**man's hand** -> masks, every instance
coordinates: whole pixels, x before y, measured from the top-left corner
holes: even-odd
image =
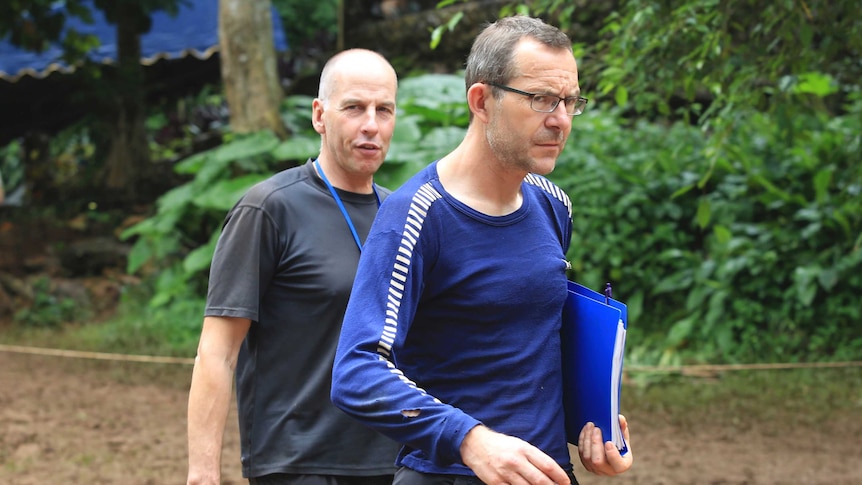
[[[461,444],[462,461],[475,473],[482,482],[489,485],[500,485],[504,484],[517,485],[569,485],[570,481],[565,471],[549,456],[534,446],[518,438],[495,432],[480,424],[470,430]]]
[[[627,471],[633,463],[633,455],[629,431],[626,419],[623,415],[619,415],[621,430],[629,450],[625,456],[621,456],[615,445],[610,441],[602,443],[601,430],[592,423],[586,423],[579,436],[578,449],[581,462],[586,470],[597,475],[606,476],[613,476]]]

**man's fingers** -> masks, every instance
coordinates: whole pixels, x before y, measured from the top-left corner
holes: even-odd
[[[472,429],[463,440],[461,447],[462,461],[473,470],[482,482],[493,485],[569,485],[570,481],[564,469],[552,458],[534,446],[518,438],[497,433],[481,425]]]
[[[620,414],[619,416],[619,420],[622,433],[627,445],[630,447],[630,431],[628,425],[627,419],[624,415]]]
[[[590,422],[585,425],[582,429],[579,435],[578,444],[578,448],[582,459],[589,459],[590,455],[591,455],[589,446],[590,438],[593,432],[594,424]]]
[[[601,429],[597,427],[594,427],[591,436],[589,447],[591,451],[590,460],[598,474],[604,474],[602,465],[606,462],[605,444],[602,439]]]
[[[535,467],[528,476],[524,477],[532,484],[544,483],[562,485],[567,485],[571,482],[566,471],[549,456],[537,449],[529,454],[527,457],[529,462]]]
[[[582,429],[578,439],[578,449],[582,464],[587,471],[600,476],[613,476],[624,472],[630,468],[633,462],[633,457],[630,440],[630,434],[627,421],[623,415],[619,415],[621,430],[628,447],[628,451],[624,457],[612,442],[603,440],[601,430],[592,423],[588,423]]]

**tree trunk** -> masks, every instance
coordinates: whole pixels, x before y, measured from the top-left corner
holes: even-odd
[[[144,88],[143,84],[144,74],[140,63],[141,49],[140,36],[137,26],[142,14],[134,9],[122,8],[118,11],[116,24],[117,38],[117,80],[109,101],[112,108],[108,121],[110,136],[109,146],[103,171],[103,179],[107,189],[127,200],[133,200],[136,195],[137,183],[151,162],[145,128]]]
[[[289,134],[280,116],[279,107],[283,97],[278,75],[274,48],[270,0],[219,0],[219,37],[221,72],[229,109],[232,131],[236,133],[247,133],[268,129],[284,140]]]

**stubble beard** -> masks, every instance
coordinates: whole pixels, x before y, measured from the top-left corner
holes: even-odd
[[[504,169],[520,170],[528,172],[533,172],[536,167],[535,161],[530,158],[522,146],[519,147],[518,141],[515,136],[506,136],[500,125],[500,116],[494,116],[491,119],[485,132],[486,140],[492,152]]]

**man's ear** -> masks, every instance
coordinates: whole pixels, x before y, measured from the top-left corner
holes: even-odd
[[[322,118],[324,110],[323,102],[319,98],[314,98],[312,105],[312,125],[315,131],[320,134],[325,134],[325,125]]]
[[[474,83],[467,91],[467,101],[470,110],[476,118],[483,122],[487,122],[490,117],[489,108],[492,109],[494,108],[490,105],[496,102],[491,92],[491,87],[483,83]]]

